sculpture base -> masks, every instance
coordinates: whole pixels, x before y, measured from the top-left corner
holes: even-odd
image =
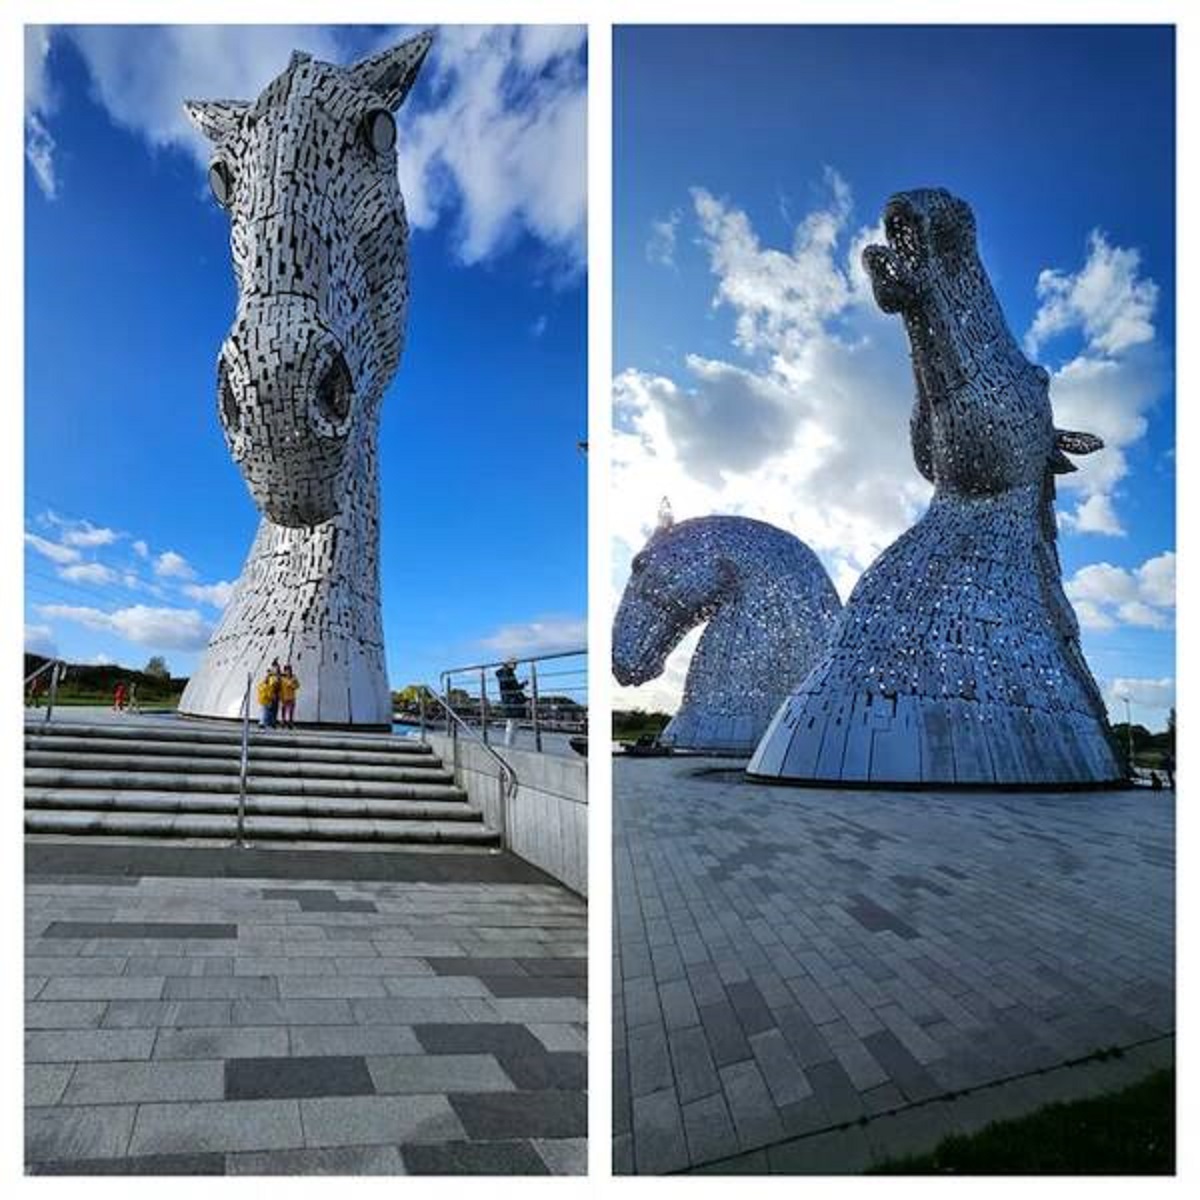
[[[841,703],[801,691],[786,701],[747,766],[749,774],[757,779],[831,786],[1053,790],[1122,786],[1125,782],[1100,723],[1082,714],[1040,711],[1031,708],[909,696],[888,697],[864,693]]]
[[[673,717],[660,736],[659,741],[676,749],[721,756],[748,758],[753,754],[769,718],[761,716],[727,716],[691,710],[685,706]]]

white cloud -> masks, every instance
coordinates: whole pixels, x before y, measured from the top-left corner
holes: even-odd
[[[449,26],[441,28],[426,68],[436,97],[426,109],[401,110],[399,172],[411,222],[418,228],[432,227],[445,215],[455,213],[458,252],[465,263],[479,262],[505,247],[522,232],[563,253],[573,268],[585,262],[586,178],[586,76],[577,54],[586,36],[585,27],[485,27]]]
[[[54,155],[56,147],[54,139],[44,121],[54,107],[54,96],[50,84],[47,62],[50,45],[50,33],[46,26],[30,25],[25,28],[24,56],[25,142],[26,156],[38,185],[47,199],[53,200],[58,195],[58,182]]]
[[[503,657],[524,657],[579,649],[587,645],[587,623],[585,618],[548,617],[527,622],[504,625],[492,634],[480,640],[480,646]]]
[[[704,626],[698,626],[687,634],[666,659],[661,674],[656,678],[636,687],[620,686],[613,682],[613,706],[617,708],[672,712],[678,707],[689,666],[697,645],[704,631]]]
[[[69,621],[93,630],[115,634],[130,642],[155,649],[199,650],[206,646],[211,633],[211,627],[197,610],[137,605],[108,612],[92,607],[54,604],[38,606],[38,612],[48,619]]]
[[[586,72],[578,53],[587,35],[585,26],[446,27],[441,28],[423,71],[434,97],[425,108],[408,103],[399,115],[399,173],[412,226],[425,229],[452,219],[459,253],[465,263],[476,263],[501,251],[522,234],[531,235],[563,257],[572,271],[585,262],[586,172]],[[400,40],[414,31],[390,28],[350,55],[339,31],[311,26],[178,26],[155,27],[81,26],[67,31],[87,64],[96,96],[115,122],[143,137],[151,147],[180,147],[190,152],[200,170],[207,170],[210,148],[184,115],[181,101],[193,97],[252,98],[286,67],[292,49],[305,50],[320,60],[341,62]],[[44,87],[26,98],[27,116],[45,125]]]
[[[183,556],[172,550],[167,550],[158,555],[154,563],[154,570],[157,575],[163,578],[174,578],[186,580],[195,579],[195,571]]]
[[[60,567],[57,573],[60,577],[71,582],[98,585],[106,585],[116,582],[118,578],[117,573],[110,568],[98,562],[86,562]]]
[[[1026,352],[1035,356],[1049,341],[1069,332],[1081,338],[1082,348],[1052,372],[1051,398],[1058,426],[1099,434],[1106,448],[1094,454],[1073,460],[1079,471],[1058,479],[1060,490],[1081,496],[1074,510],[1060,509],[1061,527],[1075,532],[1120,535],[1125,532],[1114,504],[1114,493],[1128,473],[1127,449],[1146,434],[1148,412],[1166,386],[1167,372],[1153,323],[1160,289],[1153,280],[1140,277],[1140,254],[1134,249],[1111,246],[1104,234],[1095,230],[1089,237],[1086,261],[1073,275],[1052,268],[1041,272],[1036,289],[1041,304],[1025,337]]]
[[[112,657],[105,653],[101,652],[93,655],[90,660],[90,664],[99,666],[112,665],[116,662]]]
[[[1138,250],[1111,246],[1102,230],[1093,230],[1088,239],[1088,257],[1083,267],[1072,275],[1050,267],[1042,271],[1037,282],[1037,295],[1041,305],[1025,338],[1027,353],[1034,356],[1047,341],[1069,330],[1080,330],[1090,348],[1113,357],[1133,347],[1153,340],[1155,333],[1153,319],[1158,299],[1158,287],[1152,280],[1139,278],[1140,256]]]
[[[114,543],[120,535],[110,528],[93,526],[90,522],[82,521],[66,531],[62,536],[63,543],[79,547],[98,547]]]
[[[26,532],[24,538],[27,545],[43,556],[58,564],[67,564],[77,562],[81,556],[78,550],[41,537],[37,535]]]
[[[656,219],[651,222],[651,232],[646,244],[645,251],[647,260],[653,264],[671,267],[675,267],[675,253],[678,229],[683,216],[682,210],[675,209],[663,219]]]
[[[1063,584],[1082,627],[1098,631],[1109,630],[1121,624],[1152,628],[1168,628],[1172,623],[1175,604],[1175,554],[1168,551],[1147,560],[1137,568],[1129,570],[1105,562],[1090,564],[1079,569]]]
[[[212,584],[185,584],[181,590],[190,598],[222,610],[227,606],[235,587],[235,581],[222,581]]]
[[[1112,720],[1124,722],[1124,702],[1127,698],[1131,705],[1164,711],[1174,706],[1176,696],[1175,679],[1170,676],[1158,679],[1134,678],[1117,678],[1110,680],[1105,690],[1105,698]]]
[[[147,544],[144,540],[139,539],[132,542],[132,547],[135,553],[141,558],[146,559],[149,557],[149,548]]]
[[[31,624],[26,623],[24,627],[24,652],[50,657],[55,657],[58,652],[52,629],[49,625]]]

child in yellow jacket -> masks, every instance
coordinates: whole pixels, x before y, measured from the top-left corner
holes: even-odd
[[[298,679],[293,675],[291,664],[286,664],[278,681],[279,688],[280,720],[281,727],[294,728],[294,717],[296,696],[300,686]]]
[[[264,729],[274,727],[276,723],[276,714],[278,709],[280,689],[280,676],[271,669],[260,682],[257,688],[257,699],[261,709],[260,727]]]

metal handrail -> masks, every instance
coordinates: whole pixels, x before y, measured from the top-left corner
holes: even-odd
[[[504,659],[448,669],[441,672],[441,677],[472,671],[486,670],[490,668],[504,666],[511,662],[524,663],[532,663],[562,658],[583,656],[588,653],[585,647],[579,649],[528,656],[514,655]]]
[[[457,749],[458,729],[462,729],[468,737],[473,738],[494,759],[498,766],[501,784],[501,837],[507,841],[508,817],[508,806],[519,785],[515,770],[498,752],[463,720],[444,699],[425,685],[429,692],[446,713],[448,722],[452,722],[452,736]],[[459,767],[456,748],[454,764],[456,769]],[[422,723],[422,738],[424,738],[424,727]]]
[[[242,730],[239,779],[239,790],[237,820],[237,845],[242,848],[246,848],[248,844],[244,836],[245,809],[247,788],[250,710],[250,700],[253,678],[252,673],[247,673],[247,682],[242,707]]]
[[[65,660],[54,658],[44,663],[24,679],[23,691],[37,678],[47,671],[51,670],[50,683],[47,701],[47,705],[43,719],[44,724],[50,722],[56,701],[58,684],[65,675],[67,665]]]

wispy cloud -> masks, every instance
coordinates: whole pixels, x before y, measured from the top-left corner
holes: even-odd
[[[65,621],[81,625],[91,630],[114,634],[130,642],[155,649],[200,650],[206,645],[211,634],[211,626],[197,610],[138,605],[107,611],[95,607],[60,604],[37,605],[38,614],[48,619]]]
[[[27,545],[39,554],[57,564],[67,564],[77,562],[81,557],[79,550],[47,539],[35,534],[25,532],[24,538]]]
[[[197,576],[194,569],[183,556],[173,550],[166,550],[158,555],[154,562],[154,571],[160,578],[171,579],[192,580]]]
[[[1163,552],[1130,571],[1104,562],[1087,565],[1076,571],[1064,584],[1082,627],[1100,631],[1108,630],[1123,624],[1148,628],[1167,628],[1172,625],[1175,602],[1176,555],[1172,552]]]
[[[484,649],[503,657],[523,657],[578,649],[587,645],[587,623],[585,618],[559,617],[547,617],[523,623],[516,623],[503,626],[490,635],[479,640]]]

